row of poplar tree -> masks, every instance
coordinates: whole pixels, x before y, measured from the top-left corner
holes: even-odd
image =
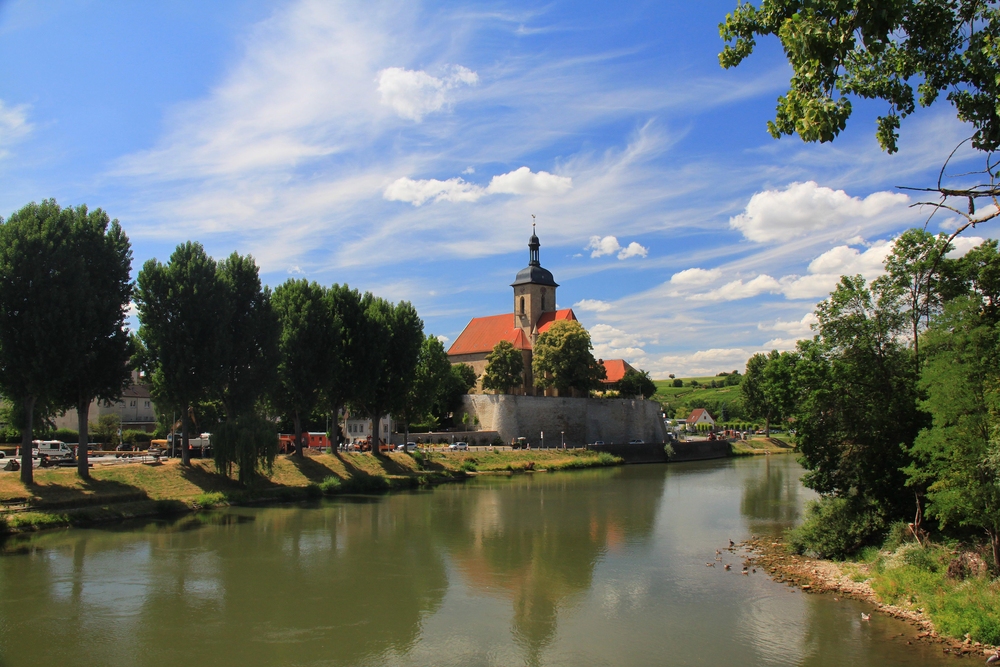
[[[844,276],[830,297],[817,306],[814,338],[799,342],[795,351],[757,355],[749,360],[741,387],[745,412],[770,424],[782,419],[795,428],[806,474],[803,483],[822,495],[792,539],[795,547],[829,556],[846,556],[868,545],[876,545],[895,524],[921,541],[934,531],[962,539],[986,538],[993,553],[993,568],[1000,572],[1000,255],[996,241],[986,241],[957,260],[946,256],[952,249],[947,238],[914,228],[898,237],[885,261],[885,274],[869,283],[862,276]]]
[[[466,392],[476,381],[470,366],[452,368],[440,340],[423,334],[423,323],[410,302],[395,303],[339,284],[327,287],[305,280],[289,280],[272,291],[262,284],[253,258],[235,253],[218,263],[196,242],[180,244],[165,264],[152,258],[143,265],[134,284],[131,279],[132,251],[121,225],[99,209],[59,207],[54,200],[25,206],[0,224],[0,390],[22,435],[21,479],[32,484],[31,439],[37,421],[74,407],[79,411],[78,471],[87,478],[88,408],[94,399],[117,401],[135,368],[145,371],[151,380],[153,397],[160,412],[181,414],[182,464],[189,464],[188,433],[194,406],[211,400],[221,404],[225,417],[213,430],[213,449],[219,470],[230,475],[235,467],[242,483],[271,465],[277,453],[277,419],[288,418],[297,434],[296,454],[302,456],[302,421],[320,411],[334,415],[347,406],[371,418],[376,425],[386,413],[409,419],[427,413],[436,403]],[[125,319],[134,300],[140,326],[137,334],[129,335]]]

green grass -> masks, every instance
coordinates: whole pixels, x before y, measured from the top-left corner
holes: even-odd
[[[955,556],[948,546],[934,545],[923,548],[910,542],[891,553],[870,549],[862,557],[867,561],[872,588],[883,602],[909,608],[921,608],[932,620],[938,632],[959,639],[969,634],[972,640],[995,645],[1000,643],[1000,581],[988,575],[973,576],[963,579],[948,578],[948,565]]]

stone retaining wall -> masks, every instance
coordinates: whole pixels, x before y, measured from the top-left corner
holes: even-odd
[[[544,433],[544,446],[558,448],[564,441],[567,446],[577,447],[598,441],[613,443],[624,443],[637,439],[652,443],[665,443],[667,435],[658,403],[646,400],[556,397],[476,394],[463,396],[462,410],[479,419],[479,424],[484,430],[496,431],[506,444],[516,437],[525,437],[533,448],[542,446],[541,432]]]

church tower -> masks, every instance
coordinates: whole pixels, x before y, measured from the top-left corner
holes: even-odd
[[[539,254],[540,242],[535,232],[533,223],[533,233],[529,240],[529,265],[518,273],[512,286],[514,291],[514,325],[522,330],[533,343],[537,332],[537,323],[543,313],[556,311],[556,284],[551,273],[540,265]]]

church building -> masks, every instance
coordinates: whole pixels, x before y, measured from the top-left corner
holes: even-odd
[[[529,265],[518,272],[513,283],[514,313],[473,318],[448,350],[449,361],[453,364],[463,363],[471,365],[480,381],[485,372],[487,364],[486,358],[498,342],[506,340],[521,352],[525,370],[523,386],[512,390],[515,394],[542,395],[544,391],[533,386],[532,367],[532,349],[539,336],[547,331],[554,322],[562,320],[578,320],[572,309],[557,309],[556,290],[559,286],[554,280],[552,273],[541,266],[539,256],[540,241],[534,231],[529,240]]]

